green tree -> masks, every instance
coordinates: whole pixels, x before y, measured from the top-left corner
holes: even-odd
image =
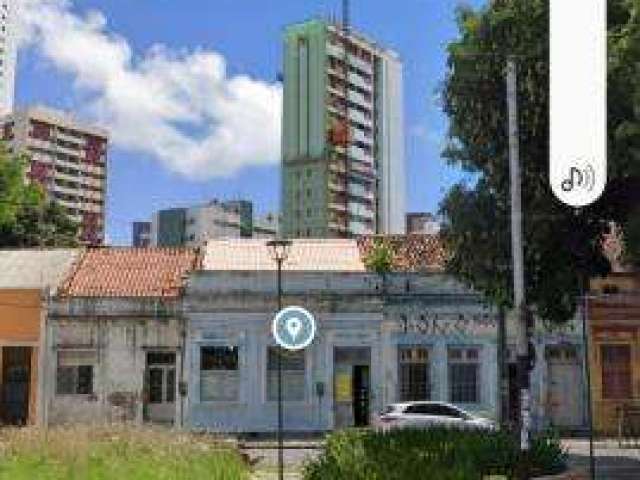
[[[498,304],[510,307],[512,295],[511,273],[506,266],[510,263],[509,182],[505,70],[506,57],[513,54],[517,60],[520,157],[523,179],[525,279],[528,302],[546,321],[561,322],[571,318],[584,280],[590,276],[607,274],[610,266],[601,249],[602,237],[613,220],[625,229],[633,215],[633,206],[638,204],[640,163],[640,0],[609,0],[609,109],[608,114],[609,184],[603,197],[592,206],[574,210],[556,200],[548,183],[549,119],[549,0],[496,0],[480,10],[460,8],[458,12],[459,37],[448,46],[448,69],[442,90],[443,108],[449,119],[449,140],[443,154],[450,164],[460,167],[474,176],[475,182],[456,185],[443,200],[440,210],[444,217],[443,238],[451,254],[449,270]]]
[[[3,145],[0,149],[0,247],[72,247],[78,245],[78,224],[70,219],[60,205],[47,199],[43,190],[39,185],[26,181],[26,166],[28,162],[28,156],[10,154]]]

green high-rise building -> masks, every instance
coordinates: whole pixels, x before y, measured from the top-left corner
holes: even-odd
[[[402,81],[402,65],[397,55],[352,31],[346,43],[340,26],[320,19],[289,26],[285,31],[284,48],[284,91],[282,181],[282,229],[285,236],[298,237],[328,238],[378,233],[405,233],[405,184]],[[336,131],[345,126],[347,113],[349,118],[348,143],[335,142]]]

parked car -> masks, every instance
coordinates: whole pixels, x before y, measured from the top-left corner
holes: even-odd
[[[377,424],[378,428],[385,430],[395,428],[429,428],[435,426],[443,426],[451,428],[466,429],[494,430],[497,428],[496,423],[489,419],[478,416],[446,402],[428,401],[416,401],[388,405],[379,415]]]

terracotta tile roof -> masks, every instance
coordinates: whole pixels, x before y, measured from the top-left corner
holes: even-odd
[[[363,236],[358,238],[358,244],[363,260],[367,257],[377,242],[384,242],[391,250],[393,254],[393,260],[392,271],[412,272],[443,271],[445,266],[446,254],[443,244],[438,235],[418,234],[411,235],[371,236]]]
[[[61,296],[83,297],[177,297],[183,288],[185,275],[198,266],[198,257],[196,249],[180,248],[95,248],[86,251],[61,289]]]
[[[356,241],[348,239],[295,239],[292,244],[288,259],[283,265],[283,269],[293,271],[357,271],[362,272],[366,270]],[[267,240],[249,239],[235,239],[233,240],[212,240],[207,243],[203,263],[203,269],[210,270],[255,271],[273,270],[277,267],[266,244]]]

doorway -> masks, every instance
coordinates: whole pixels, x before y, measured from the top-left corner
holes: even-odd
[[[545,353],[548,369],[548,375],[547,404],[549,409],[548,414],[552,426],[556,427],[574,429],[582,426],[583,415],[582,394],[582,366],[576,348],[571,346],[563,346],[561,347],[547,347]]]
[[[0,387],[0,423],[12,425],[27,425],[29,418],[29,408],[31,368],[32,347],[4,347],[0,349],[2,357],[2,371]]]
[[[369,424],[370,387],[370,382],[369,365],[357,365],[353,367],[353,408],[354,426],[359,427],[368,426]]]
[[[153,423],[168,424],[173,424],[175,416],[176,376],[176,367],[175,369],[176,356],[175,352],[147,352],[145,379],[146,400],[145,411],[145,420]]]
[[[334,428],[342,428],[355,426],[362,427],[370,424],[370,398],[371,384],[370,375],[371,351],[370,347],[335,347],[334,352]]]

